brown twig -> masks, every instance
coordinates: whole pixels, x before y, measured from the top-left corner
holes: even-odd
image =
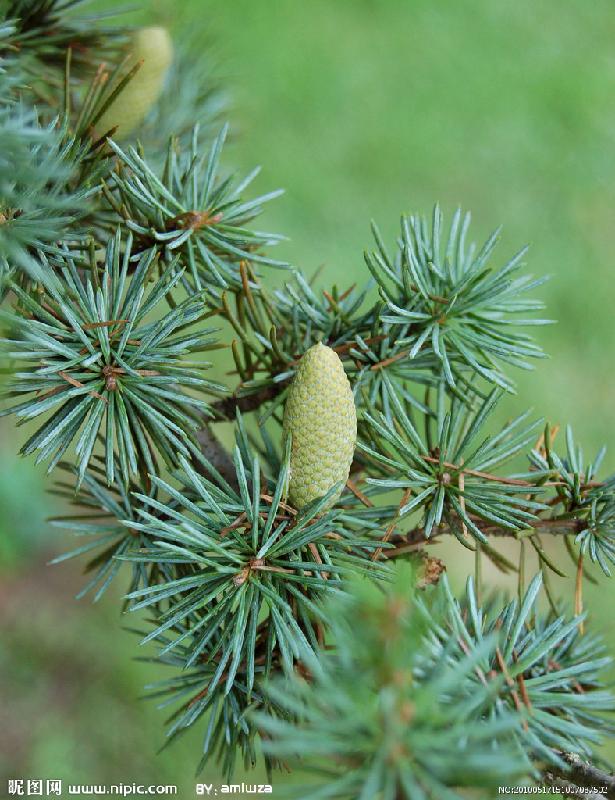
[[[58,376],[76,388],[86,388],[84,384],[71,376],[67,372],[63,371],[58,371]],[[90,390],[87,394],[91,396],[101,400],[105,403],[107,403],[107,399],[94,390]]]
[[[346,482],[346,486],[355,496],[367,507],[373,507],[373,502],[365,495],[361,492],[353,481],[349,477]]]
[[[167,230],[180,229],[188,229],[197,230],[203,227],[216,224],[222,220],[222,213],[212,214],[209,210],[204,211],[193,210],[177,215],[167,222]]]
[[[506,664],[499,647],[496,647],[496,658],[500,669],[509,688],[517,711],[522,712],[523,704],[516,689],[516,685],[509,673]],[[527,721],[523,720],[523,727],[527,730],[528,726]]]
[[[444,461],[441,466],[451,470],[487,480],[508,485],[521,486],[531,488],[537,488],[533,482],[521,479],[508,478],[481,471],[468,468],[449,462]],[[592,488],[601,486],[603,482],[593,481],[589,481],[582,484],[582,488]],[[549,487],[567,485],[562,481],[549,481],[540,485]],[[422,457],[426,462],[440,464],[439,458],[432,456],[423,455]]]
[[[388,542],[394,530],[399,518],[401,510],[407,503],[411,495],[412,491],[411,489],[406,489],[399,504],[396,514],[387,528],[384,535],[381,540],[383,544]],[[373,553],[371,559],[376,562],[381,556],[383,547],[378,547]]]
[[[575,586],[575,600],[574,607],[575,615],[580,616],[583,612],[583,562],[584,560],[582,552],[579,556],[577,563],[577,568]],[[584,624],[582,620],[579,624],[579,632],[582,636],[584,633]]]
[[[409,354],[410,350],[402,351],[394,356],[390,357],[372,365],[370,368],[372,371],[384,368],[397,361],[405,357]]]

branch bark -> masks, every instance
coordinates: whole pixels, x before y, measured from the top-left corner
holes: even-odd
[[[390,541],[404,548],[419,548],[424,545],[431,543],[438,537],[444,535],[454,535],[449,525],[444,525],[434,529],[430,537],[425,538],[425,529],[419,525],[405,533],[398,533],[391,537]],[[538,532],[542,531],[557,534],[578,533],[583,524],[583,520],[571,519],[538,519],[527,525],[533,528]],[[495,525],[482,523],[479,519],[474,521],[487,536],[515,538],[513,531]],[[392,555],[396,551],[390,550],[387,555]]]
[[[197,432],[197,439],[202,453],[209,462],[222,476],[232,488],[238,490],[238,485],[235,467],[230,455],[227,450],[214,433],[209,425],[204,423],[202,428]],[[197,470],[201,468],[196,463]]]
[[[598,800],[602,800],[615,798],[615,775],[604,771],[590,763],[581,759],[578,754],[559,752],[558,754],[569,766],[568,770],[559,769],[551,767],[543,773],[543,782],[548,786],[556,787],[566,796]]]
[[[242,396],[231,395],[233,396],[223,398],[212,405],[216,418],[212,421],[229,421],[235,419],[237,409],[242,413],[246,413],[257,409],[264,403],[274,399],[280,394],[285,387],[287,383],[280,383],[268,386],[253,394]]]
[[[231,421],[235,419],[237,410],[246,413],[257,409],[264,403],[277,397],[286,385],[282,383],[268,386],[253,395],[225,397],[213,404],[214,418],[207,420],[204,416],[202,426],[196,435],[202,453],[211,464],[234,489],[238,489],[235,467],[228,452],[212,430],[211,425],[216,422]]]

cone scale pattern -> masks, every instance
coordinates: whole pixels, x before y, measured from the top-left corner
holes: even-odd
[[[161,27],[148,27],[135,32],[130,51],[130,61],[128,69],[141,60],[142,65],[97,123],[96,128],[102,134],[117,125],[116,139],[120,140],[128,137],[140,126],[147,114],[161,94],[166,74],[173,58],[173,47],[168,31]]]
[[[310,502],[325,495],[337,482],[345,483],[348,477],[355,447],[357,430],[356,411],[352,391],[341,361],[333,349],[319,343],[310,348],[301,359],[287,398],[284,414],[284,434],[292,436],[288,498],[296,508],[301,509]]]

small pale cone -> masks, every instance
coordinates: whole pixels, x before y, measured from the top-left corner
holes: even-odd
[[[118,127],[114,137],[119,140],[129,137],[141,124],[149,111],[156,102],[161,94],[166,74],[173,59],[173,45],[168,31],[161,27],[148,27],[135,32],[130,50],[130,60],[126,69],[130,69],[139,61],[143,61],[140,68],[96,124],[96,130],[100,136],[117,125]]]
[[[325,495],[337,482],[345,483],[348,477],[356,443],[357,423],[355,404],[350,385],[339,356],[330,348],[320,343],[310,348],[301,359],[287,398],[284,414],[284,434],[292,436],[288,498],[296,508],[301,509],[310,502]]]

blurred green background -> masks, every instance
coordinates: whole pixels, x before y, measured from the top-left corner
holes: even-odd
[[[286,196],[275,202],[259,225],[291,237],[277,253],[310,272],[324,264],[327,280],[345,286],[366,276],[361,252],[370,245],[369,220],[374,217],[391,241],[402,211],[429,211],[437,198],[449,216],[459,203],[473,211],[473,238],[481,239],[502,222],[505,226],[498,257],[502,261],[528,241],[530,271],[554,276],[541,292],[557,325],[536,332],[551,357],[532,373],[519,375],[519,395],[506,401],[504,414],[529,405],[553,422],[571,422],[588,453],[607,442],[607,469],[615,471],[614,285],[615,249],[615,8],[610,0],[572,0],[564,6],[555,0],[522,0],[494,3],[487,0],[276,0],[217,3],[185,0],[185,13],[214,47],[234,101],[230,117],[237,135],[227,153],[227,164],[242,171],[263,164],[257,190],[286,187]],[[47,568],[44,563],[67,546],[43,521],[54,510],[42,471],[14,456],[23,437],[4,419],[0,428],[0,777],[62,778],[74,782],[139,782],[178,783],[181,797],[194,797],[193,775],[203,730],[196,730],[160,756],[153,755],[163,740],[161,711],[135,700],[156,670],[135,660],[136,638],[122,629],[117,589],[96,606],[72,600],[82,581],[78,564]],[[604,582],[587,596],[597,625],[607,630],[613,616],[612,582]],[[142,3],[135,20],[173,21],[174,3]],[[457,559],[455,577],[460,581],[468,564]],[[570,595],[569,583],[557,579],[557,591]],[[212,767],[202,777],[218,779]]]

